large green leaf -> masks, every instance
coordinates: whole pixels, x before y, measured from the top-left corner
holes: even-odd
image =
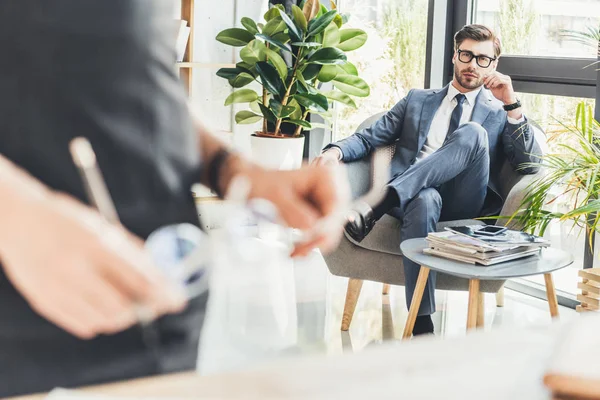
[[[344,104],[353,108],[357,108],[356,104],[352,98],[346,94],[339,91],[333,90],[334,91],[323,92],[322,94],[326,96],[328,99],[340,102],[340,103]]]
[[[293,42],[294,41],[299,41],[297,42],[303,41],[303,37],[302,33],[295,24],[292,20],[285,12],[286,11],[280,11],[280,15],[283,20],[287,26],[289,31],[288,30],[289,35]]]
[[[257,74],[255,67],[243,61],[240,62],[236,63],[236,68],[237,68],[243,71],[241,72],[246,72],[256,78]]]
[[[285,93],[285,86],[278,73],[276,69],[272,65],[267,62],[258,62],[256,65],[257,72],[259,73],[263,86],[278,99],[282,99]]]
[[[334,47],[338,45],[340,41],[340,35],[338,27],[334,24],[332,23],[325,29],[323,37],[323,46],[326,47]]]
[[[240,56],[242,60],[250,66],[254,66],[257,62],[266,60],[266,46],[260,40],[254,40],[245,47],[240,51]]]
[[[229,80],[230,85],[235,88],[240,88],[245,86],[255,80],[253,76],[248,73],[244,72],[243,72],[236,76],[236,77]]]
[[[262,30],[262,33],[268,36],[275,37],[279,34],[284,32],[286,28],[286,24],[284,22],[278,15],[277,17],[272,19],[266,24]]]
[[[277,4],[271,8],[264,14],[264,18],[266,21],[270,21],[275,18],[280,16],[279,15],[279,10],[284,10],[284,6],[280,4]]]
[[[366,41],[368,37],[366,32],[360,29],[341,29],[340,32],[340,42],[336,47],[344,51],[350,51],[355,50],[363,46]]]
[[[275,39],[269,36],[262,34],[257,34],[256,37],[262,39],[266,42],[282,50],[286,51],[291,52],[291,48],[287,45],[283,43],[282,43]]]
[[[251,111],[245,110],[244,111],[240,111],[235,115],[235,119],[236,123],[241,124],[251,124],[259,121],[264,117]]]
[[[324,65],[321,70],[318,76],[318,80],[322,82],[329,82],[335,78],[337,76],[338,72],[338,67],[335,65]]]
[[[352,95],[359,97],[367,97],[370,93],[370,89],[367,83],[362,79],[356,76],[351,75],[347,74],[338,74],[333,81],[333,85],[338,89],[347,94]]]
[[[282,32],[276,33],[272,38],[277,41],[284,44],[288,43],[290,40],[290,38],[288,34],[284,31]]]
[[[322,47],[322,44],[317,42],[292,42],[291,44],[298,47],[307,47],[311,48]]]
[[[246,45],[254,39],[254,35],[246,30],[239,28],[231,28],[222,31],[216,36],[216,40],[222,43],[237,47],[241,47]]]
[[[241,89],[236,91],[235,91],[228,96],[225,101],[224,105],[226,106],[230,105],[234,103],[249,103],[258,100],[258,94],[254,90],[248,89]]]
[[[305,81],[309,81],[313,79],[318,76],[322,67],[321,65],[315,64],[308,64],[302,72],[303,77]]]
[[[320,94],[297,94],[293,96],[297,102],[303,106],[312,110],[323,112],[328,110],[329,105],[328,101],[326,97]]]
[[[269,49],[266,49],[267,60],[275,67],[281,78],[284,83],[287,78],[288,74],[288,68],[286,63],[280,55],[274,51]]]
[[[334,17],[333,21],[339,29],[340,28],[341,28],[344,22],[342,16],[339,14]]]
[[[339,49],[331,47],[325,47],[314,52],[307,60],[310,63],[325,65],[326,64],[342,64],[346,62],[347,58],[343,51]]]
[[[244,16],[241,20],[242,25],[252,34],[255,35],[260,32],[259,31],[255,21],[250,18]]]
[[[302,10],[296,5],[292,5],[292,12],[295,23],[301,30],[302,32],[306,32],[307,28],[307,20]]]
[[[333,20],[338,11],[332,10],[325,13],[321,16],[309,22],[308,26],[307,37],[314,36],[324,31],[327,27]]]
[[[242,72],[243,72],[241,69],[237,68],[222,68],[217,71],[216,75],[222,78],[229,79],[227,80],[232,79],[234,78]]]
[[[356,67],[351,62],[347,62],[344,64],[338,65],[337,68],[339,69],[340,73],[354,75],[354,76],[358,76],[358,72]]]
[[[292,124],[301,126],[308,129],[312,129],[312,125],[306,121],[305,120],[295,119],[290,119],[285,121],[286,122],[292,123]]]
[[[294,112],[289,116],[289,118],[294,119],[301,119],[302,117],[302,110],[300,105],[296,100],[292,98],[288,103],[288,107],[289,106],[294,108]]]
[[[260,104],[259,101],[254,101],[249,104],[251,110],[255,112],[256,113],[261,113],[261,110],[259,104]]]
[[[277,118],[271,110],[263,104],[259,103],[259,106],[263,115],[269,122],[276,123]]]
[[[296,110],[297,109],[293,106],[289,105],[283,106],[279,101],[275,100],[271,100],[269,107],[274,114],[277,118],[284,118],[288,117],[293,114]]]

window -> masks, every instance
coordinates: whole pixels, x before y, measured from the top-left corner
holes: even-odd
[[[600,0],[477,0],[474,22],[490,26],[500,35],[504,49],[503,54],[515,55],[589,58],[596,56],[596,49],[569,39],[565,36],[565,31],[571,30],[584,31],[590,27],[597,29],[600,18]]]
[[[341,12],[351,15],[348,26],[363,29],[368,33],[368,40],[364,46],[348,54],[349,61],[356,65],[360,75],[370,85],[371,93],[369,97],[356,99],[357,108],[337,107],[334,122],[334,141],[351,135],[359,124],[374,114],[391,109],[412,88],[424,88],[428,0],[338,0],[338,7]]]
[[[564,126],[571,126],[575,124],[576,108],[580,101],[584,101],[593,108],[596,101],[590,99],[522,93],[517,93],[524,106],[524,111],[528,118],[538,123],[546,133],[548,140],[548,152],[561,153],[560,143],[578,147],[575,136],[566,132]],[[559,290],[571,294],[577,293],[577,270],[583,267],[583,258],[584,242],[586,238],[585,230],[568,221],[564,222],[553,222],[544,236],[552,242],[552,247],[563,249],[573,254],[575,261],[570,267],[554,272],[555,287]],[[570,209],[569,199],[561,197],[550,206],[551,210],[565,212]],[[544,283],[543,276],[526,278],[528,280],[540,284]],[[596,265],[600,260],[596,257],[594,261]],[[560,190],[556,188],[557,196]]]

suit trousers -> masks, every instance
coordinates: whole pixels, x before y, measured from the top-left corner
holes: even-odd
[[[461,126],[447,137],[442,147],[432,154],[410,166],[402,175],[396,177],[387,185],[398,193],[400,205],[388,213],[393,216],[402,220],[401,233],[402,240],[425,237],[436,230],[436,224],[440,221],[475,218],[479,216],[485,200],[489,178],[489,165],[488,134],[482,126],[472,121]],[[435,312],[435,290],[436,274],[434,270],[430,272],[418,315],[429,315]],[[419,272],[421,266],[404,257],[405,286],[407,306],[411,303]]]

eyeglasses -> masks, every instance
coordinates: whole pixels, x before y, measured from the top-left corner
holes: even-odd
[[[483,68],[488,68],[491,64],[491,63],[497,59],[496,57],[492,58],[484,55],[475,55],[469,51],[457,49],[458,57],[459,61],[466,63],[470,63],[473,58],[476,58],[477,65]]]

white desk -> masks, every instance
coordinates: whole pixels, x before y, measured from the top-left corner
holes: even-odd
[[[388,345],[354,354],[327,358],[323,356],[285,360],[250,371],[216,376],[199,377],[193,374],[180,374],[88,388],[84,392],[132,397],[216,399],[369,399],[445,399],[484,399],[488,400],[505,399],[547,400],[551,397],[542,384],[542,374],[560,327],[555,326],[516,330],[500,330],[490,333],[473,333],[465,337],[449,339],[426,338],[407,343]],[[39,399],[40,395],[25,397],[21,399]]]

